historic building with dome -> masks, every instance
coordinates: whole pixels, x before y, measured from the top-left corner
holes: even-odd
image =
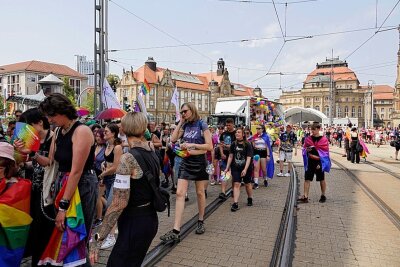
[[[366,86],[361,86],[356,74],[353,70],[350,69],[347,62],[338,58],[326,59],[324,62],[316,64],[316,68],[312,72],[308,74],[301,89],[293,91],[284,91],[280,97],[280,101],[285,109],[296,107],[311,108],[323,112],[329,119],[330,115],[330,109],[333,109],[332,118],[337,119],[349,118],[351,122],[352,118],[358,118],[358,126],[363,126],[370,127],[377,124],[384,126],[390,125],[390,114],[393,109],[393,88],[386,85],[380,85],[370,84]]]

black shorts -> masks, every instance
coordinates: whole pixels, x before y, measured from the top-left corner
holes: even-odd
[[[267,156],[267,150],[263,150],[255,149],[253,151],[253,155],[259,155],[261,159],[262,158],[266,158]]]
[[[310,168],[310,165],[308,169],[305,173],[305,180],[309,181],[313,181],[314,177],[315,174],[316,178],[316,181],[323,181],[324,179],[324,171],[323,173],[322,168],[318,169],[316,169],[316,167],[311,166]]]
[[[231,168],[232,181],[235,183],[241,183],[242,181],[246,184],[247,184],[251,183],[252,177],[252,168],[249,168],[245,176],[243,177],[241,177],[241,175],[242,169],[237,169],[233,167],[234,168]]]
[[[395,146],[396,151],[399,151],[400,150],[400,146]]]

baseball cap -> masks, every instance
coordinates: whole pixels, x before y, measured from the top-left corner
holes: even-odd
[[[7,158],[13,160],[15,163],[14,154],[14,147],[10,144],[6,142],[0,142],[0,157]]]

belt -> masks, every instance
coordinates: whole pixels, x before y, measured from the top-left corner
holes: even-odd
[[[93,169],[89,169],[91,170],[85,170],[81,173],[84,174],[93,174],[94,176],[95,172]]]

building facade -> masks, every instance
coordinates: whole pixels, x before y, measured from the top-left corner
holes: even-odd
[[[397,76],[395,84],[394,97],[394,105],[392,115],[392,125],[395,127],[400,127],[400,26],[398,27],[399,35],[399,48],[397,54],[397,60],[398,58],[397,65]]]
[[[297,107],[312,108],[322,112],[328,117],[332,108],[332,118],[358,118],[358,126],[371,127],[373,122],[373,108],[375,111],[375,115],[380,115],[380,109],[384,108],[384,118],[388,117],[390,99],[381,100],[380,97],[387,98],[387,95],[380,95],[375,99],[374,94],[376,89],[385,91],[390,90],[390,87],[377,85],[361,86],[355,72],[348,67],[348,63],[337,58],[332,58],[316,65],[316,67],[306,78],[301,89],[293,91],[284,91],[279,100],[286,109],[293,107]],[[374,99],[375,109],[371,100]]]
[[[392,126],[392,116],[394,105],[394,88],[390,86],[386,85],[378,85],[373,87],[374,114],[374,118],[375,124],[388,127]]]
[[[123,106],[129,105],[133,108],[136,103],[138,94],[145,78],[151,88],[150,93],[144,97],[145,105],[151,119],[158,123],[163,122],[169,122],[171,123],[175,121],[175,106],[170,102],[175,88],[177,88],[179,96],[179,106],[186,102],[191,102],[195,103],[201,117],[204,119],[214,112],[216,99],[223,96],[245,96],[253,95],[253,88],[243,86],[243,85],[231,83],[229,79],[229,73],[224,67],[224,62],[220,58],[217,72],[197,74],[188,73],[159,67],[152,57],[149,57],[143,66],[135,71],[124,71],[120,82],[117,89],[117,97]]]
[[[74,89],[77,95],[79,95],[82,89],[87,88],[87,78],[83,75],[65,65],[43,62],[33,60],[30,61],[0,66],[0,87],[1,95],[7,98],[12,95],[32,95],[38,93],[40,89],[44,89],[45,92],[47,88],[43,88],[38,83],[50,74],[52,74],[58,78],[61,79],[68,77],[70,86]],[[19,104],[16,108],[24,109],[23,105]],[[49,91],[44,93],[50,93]]]
[[[75,70],[80,73],[86,76],[88,80],[88,86],[93,87],[94,87],[94,61],[92,60],[88,60],[87,61],[86,56],[79,55],[75,55]]]

